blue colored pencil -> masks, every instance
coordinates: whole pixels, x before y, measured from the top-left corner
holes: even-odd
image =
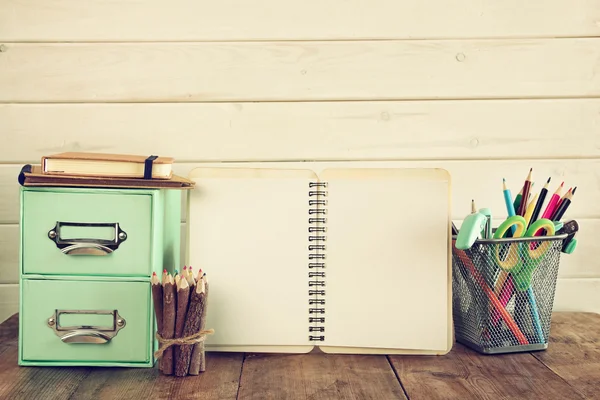
[[[503,180],[503,192],[508,214],[508,217],[514,216],[516,214],[511,194],[510,189],[507,188],[506,183],[504,177]],[[514,233],[516,229],[516,226],[513,225],[511,228],[511,234],[515,234]]]
[[[538,340],[538,343],[544,343],[544,336],[539,315],[534,293],[530,285],[527,290],[528,298],[530,303],[531,313],[532,318]]]

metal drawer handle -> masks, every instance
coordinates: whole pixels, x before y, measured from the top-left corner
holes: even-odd
[[[55,310],[54,314],[47,320],[47,324],[64,343],[76,343],[101,344],[108,343],[111,339],[115,337],[120,330],[125,327],[126,321],[118,314],[118,310]],[[100,315],[113,315],[113,321],[112,326],[105,326],[105,327],[86,325],[64,327],[59,325],[59,317],[64,314],[77,314]]]
[[[117,249],[121,243],[127,239],[127,233],[120,228],[119,223],[85,223],[65,222],[57,221],[56,225],[48,232],[48,236],[64,254],[71,255],[106,255],[111,253]],[[109,227],[115,230],[114,239],[111,240],[103,239],[83,238],[61,239],[61,228],[66,226],[87,227]]]

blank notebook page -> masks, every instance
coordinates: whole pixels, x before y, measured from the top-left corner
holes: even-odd
[[[189,229],[188,258],[195,271],[201,268],[206,271],[209,285],[209,306],[206,327],[215,329],[215,334],[207,336],[207,346],[261,346],[308,345],[307,262],[308,235],[307,231],[309,182],[317,179],[312,171],[213,169],[196,169],[189,175],[197,184],[190,194],[188,222]]]
[[[328,202],[326,282],[325,346],[434,350],[447,348],[449,309],[448,295],[449,231],[449,178],[443,170],[325,170],[319,180],[328,182]]]

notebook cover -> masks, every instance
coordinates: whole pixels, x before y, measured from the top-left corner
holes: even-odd
[[[443,345],[436,349],[389,347],[385,346],[377,347],[359,347],[348,345],[344,346],[319,344],[309,341],[306,346],[300,344],[296,346],[283,346],[272,343],[262,345],[253,345],[244,341],[220,345],[210,343],[206,346],[208,351],[246,351],[292,353],[304,353],[316,348],[325,353],[354,354],[402,354],[425,355],[438,355],[447,353],[452,347],[454,340],[452,333],[451,282],[451,266],[450,249],[449,244],[445,251],[446,267],[444,271],[445,281],[447,286],[445,307],[447,307],[447,316],[442,323],[445,338]],[[246,176],[269,174],[282,174],[285,168],[281,170],[268,168],[218,168],[198,168],[190,173],[190,178],[194,179],[203,178],[221,178],[224,182],[235,177],[239,178]],[[390,169],[389,174],[409,174],[414,179],[421,182],[447,180],[450,185],[450,178],[446,171],[434,170],[429,169],[425,171],[414,170],[403,170],[399,172]],[[369,176],[370,172],[345,169],[340,172],[345,173],[352,177]],[[450,221],[449,216],[450,194],[449,187],[447,197],[443,196],[445,207],[448,207],[448,218],[447,222],[448,236],[450,238]],[[263,258],[249,258],[245,268],[252,270],[262,264],[252,264]],[[224,218],[228,215],[220,210],[214,210],[208,206],[203,206],[211,209],[210,214],[224,215],[220,225],[232,218]],[[187,252],[187,261],[191,261],[189,251],[191,247],[199,251],[188,235]],[[191,216],[195,210],[188,210],[188,229],[194,228],[189,226],[192,220],[198,225],[197,217]],[[209,198],[218,194],[208,190],[202,182],[197,189],[209,194]],[[272,247],[257,246],[268,256],[272,252]],[[188,207],[202,198],[206,199],[206,196],[200,196],[196,200],[188,198]],[[320,178],[313,179],[316,181],[328,179],[327,174],[323,174]],[[257,234],[262,224],[258,223],[253,233]],[[260,190],[264,196],[269,197],[268,192]],[[306,164],[296,165],[306,168]],[[239,191],[249,196],[245,190]],[[302,201],[308,198],[302,195]],[[209,223],[207,226],[216,226]],[[263,237],[262,233],[257,237]],[[314,168],[315,172],[319,168]]]
[[[148,156],[142,155],[120,154],[86,152],[63,152],[42,157],[42,166],[45,159],[59,159],[82,160],[105,161],[127,162],[138,163],[144,163]],[[172,164],[174,160],[172,157],[158,157],[152,161],[157,164]]]
[[[28,164],[23,166],[19,174],[18,181],[23,186],[56,186],[79,187],[129,188],[184,189],[191,189],[195,186],[194,182],[186,178],[173,174],[170,179],[152,179],[86,176],[61,175],[47,174],[42,173],[41,165],[30,165]]]

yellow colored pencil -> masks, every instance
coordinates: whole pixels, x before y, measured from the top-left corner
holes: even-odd
[[[524,218],[526,222],[525,226],[528,226],[534,211],[537,201],[539,194],[536,194],[529,204],[527,206]]]

